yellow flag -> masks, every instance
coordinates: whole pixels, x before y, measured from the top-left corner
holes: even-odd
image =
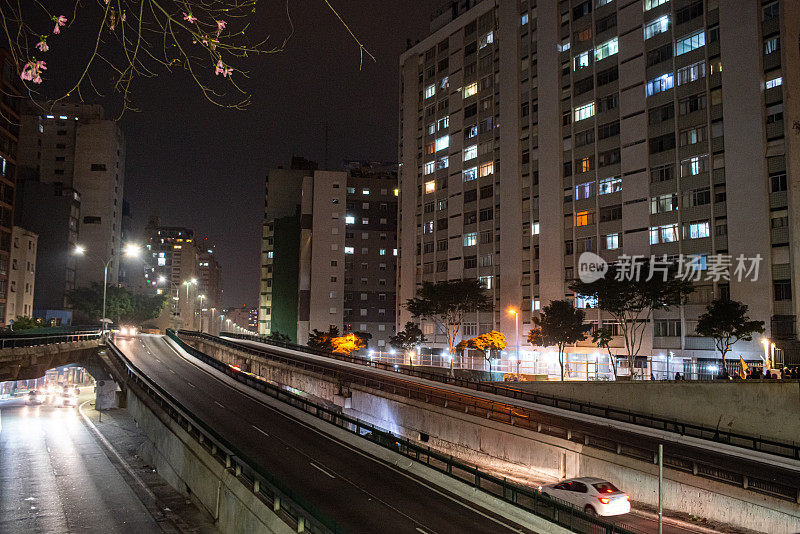
[[[741,370],[739,374],[742,379],[746,379],[746,372],[749,368],[746,363],[740,355]]]

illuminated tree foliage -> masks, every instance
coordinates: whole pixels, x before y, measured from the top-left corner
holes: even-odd
[[[508,344],[504,334],[496,331],[493,331],[459,342],[456,347],[456,351],[462,352],[466,349],[473,349],[481,352],[489,364],[493,355],[498,351],[500,351],[507,347]]]
[[[246,62],[254,56],[282,52],[294,32],[289,1],[277,12],[261,0],[0,0],[0,31],[21,79],[32,99],[57,102],[71,96],[83,100],[85,91],[90,90],[99,94],[105,89],[104,72],[110,72],[114,91],[121,95],[124,109],[131,109],[131,84],[137,77],[153,77],[166,72],[185,71],[208,100],[220,106],[243,110],[250,102],[250,95],[242,82],[250,76]],[[48,72],[50,57],[58,47],[67,50],[79,73],[64,91],[54,95],[48,89]],[[262,11],[267,12],[270,18],[285,17],[289,24],[288,34],[273,40],[258,24]],[[357,46],[362,64],[365,56],[374,59],[335,9],[330,0],[320,0],[321,4],[347,32]]]
[[[333,348],[332,352],[340,354],[348,355],[352,352],[359,350],[365,347],[366,343],[362,337],[354,334],[345,334],[347,335],[332,338],[331,341]]]

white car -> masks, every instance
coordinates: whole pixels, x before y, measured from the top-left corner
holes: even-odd
[[[630,512],[630,497],[606,480],[590,477],[579,477],[565,480],[557,483],[545,485],[539,488],[541,493],[569,503],[586,512],[593,515],[608,516],[625,514]]]
[[[77,407],[77,396],[71,393],[62,393],[57,396],[55,403],[56,406],[63,407]]]
[[[42,404],[46,401],[47,397],[46,393],[41,390],[30,390],[28,397],[28,404]]]
[[[133,326],[121,326],[118,331],[116,335],[120,337],[132,337],[136,336],[137,332],[137,328]]]

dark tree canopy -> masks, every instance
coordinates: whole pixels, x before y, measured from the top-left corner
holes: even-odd
[[[168,303],[168,295],[142,295],[134,294],[124,288],[109,286],[106,290],[106,316],[115,323],[128,322],[138,325],[158,318]],[[103,284],[94,283],[90,286],[75,289],[67,293],[67,298],[74,310],[84,315],[90,321],[101,321],[103,308]]]
[[[333,339],[339,337],[339,330],[336,326],[331,326],[328,331],[321,331],[317,329],[313,329],[309,336],[307,346],[317,349],[329,352],[332,352],[334,348]]]
[[[730,351],[733,345],[740,340],[751,341],[755,333],[764,333],[764,321],[752,320],[747,316],[748,306],[738,301],[726,299],[716,299],[708,305],[704,314],[700,315],[696,328],[697,334],[714,339],[716,348],[720,352],[724,370],[724,362],[726,353]]]
[[[582,310],[575,308],[572,303],[566,300],[556,300],[543,307],[539,317],[533,317],[534,327],[528,333],[528,342],[534,345],[547,346],[556,346],[558,350],[558,355],[561,372],[561,380],[564,381],[564,346],[586,339],[587,333],[592,327],[588,324],[584,324],[585,314]]]
[[[389,344],[396,349],[404,351],[408,351],[413,349],[426,340],[421,330],[418,325],[410,321],[405,324],[405,328],[389,339]]]

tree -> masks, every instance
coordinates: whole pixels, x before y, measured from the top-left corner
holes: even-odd
[[[747,317],[748,306],[738,301],[726,299],[715,299],[707,307],[705,313],[699,316],[695,331],[698,335],[714,339],[716,349],[720,352],[722,363],[721,370],[725,370],[725,357],[735,343],[741,340],[751,341],[754,333],[761,333],[765,331],[763,321],[751,320]]]
[[[463,340],[457,344],[456,351],[460,353],[467,349],[472,349],[480,351],[491,369],[491,361],[493,354],[497,351],[503,350],[508,344],[505,337],[502,333],[496,331],[492,331],[472,338],[467,340]]]
[[[643,339],[643,332],[655,309],[666,310],[670,307],[683,303],[686,296],[694,290],[690,281],[674,276],[674,266],[640,261],[634,265],[640,276],[630,276],[631,267],[627,264],[612,265],[604,277],[592,282],[576,281],[570,284],[570,288],[575,294],[595,300],[598,308],[607,313],[618,323],[623,337],[627,356],[634,359],[639,353]],[[662,267],[667,269],[666,275],[649,276],[650,272],[660,273]]]
[[[331,341],[333,348],[331,352],[347,355],[349,356],[351,352],[359,350],[365,347],[366,343],[362,336],[352,333],[341,336],[332,338]]]
[[[277,331],[273,331],[264,338],[270,341],[284,343],[291,343],[291,338],[287,335]]]
[[[539,317],[533,317],[534,327],[529,331],[528,342],[534,345],[547,346],[557,345],[559,363],[561,371],[561,380],[564,381],[564,352],[565,346],[586,339],[586,333],[592,326],[588,324],[584,324],[585,314],[582,310],[575,308],[572,303],[566,300],[556,300],[543,307]]]
[[[130,322],[136,324],[140,324],[157,319],[166,307],[169,301],[169,295],[150,295],[132,294],[129,293],[131,311],[121,317],[124,322]]]
[[[241,83],[249,77],[246,62],[254,57],[283,51],[294,31],[288,3],[283,7],[276,4],[271,13],[260,0],[111,0],[88,2],[75,1],[62,13],[50,2],[25,0],[0,3],[5,48],[9,50],[15,68],[32,99],[58,101],[70,97],[84,99],[84,92],[106,93],[102,81],[109,80],[110,89],[120,95],[124,110],[131,109],[131,85],[137,77],[151,78],[163,73],[184,72],[190,82],[196,85],[207,99],[220,106],[242,110],[250,104],[250,96]],[[323,0],[324,5],[357,45],[362,64],[365,56],[374,59],[328,0]],[[282,16],[286,18],[286,36],[272,41],[262,24]],[[64,71],[59,62],[73,64],[78,75],[72,80],[52,84],[46,71]]]
[[[596,329],[592,333],[592,342],[596,344],[600,348],[606,349],[612,369],[615,380],[617,377],[617,369],[616,360],[611,351],[610,344],[614,337],[612,329],[608,326],[604,326]]]
[[[490,309],[490,300],[484,291],[482,284],[476,279],[438,282],[423,282],[415,297],[408,300],[405,306],[414,317],[431,319],[436,325],[438,330],[444,331],[447,337],[448,348],[451,355],[455,353],[458,335],[461,329],[465,314]],[[453,360],[451,356],[450,365],[450,374],[453,375]]]
[[[309,335],[309,339],[307,343],[309,347],[328,352],[333,352],[334,348],[332,340],[337,337],[339,337],[339,329],[332,325],[327,332],[320,331],[317,329],[313,329]]]
[[[426,340],[421,330],[418,325],[410,321],[405,324],[404,330],[399,331],[395,336],[390,337],[389,341],[389,345],[404,352],[412,350]]]
[[[103,284],[93,283],[88,287],[77,288],[66,293],[67,299],[74,310],[85,315],[89,321],[101,321],[103,312]],[[110,286],[106,290],[106,315],[113,323],[118,323],[123,316],[128,316],[134,311],[130,293],[122,288]]]
[[[46,324],[43,319],[39,318],[34,318],[21,316],[17,316],[13,321],[13,322],[10,326],[10,330],[15,331],[34,329],[43,328],[49,326],[49,324]]]

